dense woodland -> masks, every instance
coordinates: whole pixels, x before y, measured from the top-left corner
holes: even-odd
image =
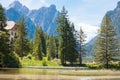
[[[62,66],[87,66],[91,68],[120,68],[120,63],[117,57],[120,55],[119,47],[117,37],[117,35],[111,20],[107,14],[104,17],[101,24],[98,37],[95,42],[95,47],[94,52],[95,62],[94,64],[90,63],[89,64],[85,63],[83,63],[83,59],[86,55],[86,49],[85,45],[86,37],[87,37],[84,33],[82,29],[83,28],[80,28],[80,32],[77,32],[74,28],[74,23],[73,23],[69,20],[67,12],[64,6],[63,9],[62,7],[61,14],[57,20],[58,26],[57,30],[58,34],[57,36],[51,35],[46,34],[42,29],[42,27],[36,24],[37,29],[36,29],[33,41],[28,38],[29,32],[27,32],[26,26],[25,19],[24,17],[19,20],[18,19],[17,26],[18,24],[17,32],[17,36],[13,44],[9,44],[9,36],[10,36],[7,30],[5,30],[6,23],[7,19],[4,13],[4,9],[1,4],[0,6],[0,67],[13,67],[32,66],[55,66],[53,65]]]

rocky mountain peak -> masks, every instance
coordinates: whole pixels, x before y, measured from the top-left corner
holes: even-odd
[[[18,1],[17,0],[15,1],[9,5],[9,8],[14,8],[18,9],[18,8],[22,7],[22,4]]]
[[[56,7],[53,3],[52,5],[50,5],[51,10],[52,9],[56,9]]]
[[[116,11],[120,11],[120,0],[117,4],[117,7],[113,10]]]
[[[120,1],[117,3],[117,7],[119,7],[120,9]]]
[[[29,11],[29,10],[26,6],[21,4],[20,2],[16,0],[17,1],[15,1],[9,5],[8,9],[12,8],[24,15],[26,15]]]

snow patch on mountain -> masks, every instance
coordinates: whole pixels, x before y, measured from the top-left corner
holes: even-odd
[[[89,24],[83,23],[79,23],[75,28],[78,32],[79,31],[81,26],[82,28],[82,29],[85,33],[87,37],[86,39],[86,43],[93,39],[94,37],[98,35],[99,26],[98,28],[98,26],[94,26]]]

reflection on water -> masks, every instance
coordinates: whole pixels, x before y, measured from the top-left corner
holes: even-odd
[[[111,79],[92,79],[95,80],[120,80],[120,79],[116,79],[115,78]],[[89,79],[88,78],[88,80],[89,80]]]
[[[43,80],[41,79],[27,79],[25,78],[19,79],[9,78],[11,79],[0,78],[0,80]],[[120,80],[120,79],[113,79],[115,78],[111,79],[92,79],[88,78],[85,78],[81,79],[73,79],[76,80]],[[67,80],[65,79],[47,79],[50,80]],[[70,78],[69,80],[71,80]]]
[[[51,70],[45,69],[38,69],[24,68],[16,69],[18,68],[13,68],[11,69],[7,68],[5,69],[0,69],[0,75],[6,75],[4,76],[6,77],[2,77],[0,76],[0,80],[19,80],[17,79],[22,80],[120,80],[120,78],[116,79],[118,78],[107,79],[109,78],[105,79],[107,78],[103,79],[105,78],[101,79],[103,78],[98,79],[100,78],[95,79],[90,77],[86,77],[85,79],[85,77],[81,78],[80,76],[76,76],[70,77],[72,76],[62,74],[63,72],[63,70],[58,70],[52,69],[54,70],[50,69]],[[10,76],[11,75],[13,76]],[[18,76],[19,75],[21,76]],[[32,76],[34,77],[31,77]]]
[[[120,80],[120,79],[112,78],[114,79],[108,79],[110,78],[106,79],[95,79],[87,78],[83,78],[78,80]]]
[[[3,68],[5,69],[0,69],[0,74],[35,74],[33,75],[38,74],[46,75],[48,73],[49,75],[49,71],[45,69],[37,69],[23,68],[19,68],[21,69],[15,68]],[[50,72],[52,72],[51,70]]]

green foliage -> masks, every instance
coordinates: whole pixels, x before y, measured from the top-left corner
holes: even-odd
[[[38,25],[35,33],[34,43],[33,43],[34,45],[33,45],[33,55],[36,57],[36,59],[38,59],[38,60],[42,60],[44,53],[43,53],[43,45],[42,45],[42,41],[43,39],[42,39],[43,37],[41,35],[42,34],[42,28],[38,26]],[[42,38],[41,38],[42,37]]]
[[[60,37],[59,40],[60,40],[59,49],[58,48],[59,52],[59,56],[61,60],[61,64],[63,65],[66,64],[67,60],[68,61],[72,64],[76,61],[78,55],[77,54],[76,47],[76,43],[74,35],[74,25],[71,26],[71,25],[67,17],[67,12],[63,6],[63,9],[62,9],[60,17],[59,16],[57,21],[58,23],[58,27],[57,32],[58,30],[59,36]]]
[[[37,60],[33,59],[35,57],[32,57],[32,59],[30,59],[27,57],[23,57],[22,61],[21,59],[20,61],[22,65],[22,67],[27,66],[41,66],[42,65],[42,61]]]
[[[4,56],[1,52],[0,55],[0,67],[4,67],[4,63],[3,60]]]
[[[7,54],[3,56],[3,59],[4,67],[15,68],[21,67],[20,61],[19,60],[19,56],[15,53],[9,53],[11,54]]]
[[[69,30],[68,34],[68,38],[66,39],[68,39],[67,44],[68,52],[67,56],[67,60],[72,64],[77,61],[78,55],[77,49],[75,48],[77,48],[76,39],[74,33],[75,33],[74,24],[72,23],[71,25],[69,22],[69,29],[67,30]]]
[[[6,31],[4,27],[6,26],[6,21],[7,21],[6,17],[4,13],[4,10],[1,4],[0,5],[0,67],[20,67],[20,64],[18,56],[14,53],[10,53],[9,39],[9,35],[7,29]]]
[[[46,44],[46,36],[47,36],[43,30],[42,29],[41,27],[40,29],[40,36],[42,44],[42,51],[45,56],[46,54],[46,47],[47,49]]]
[[[9,47],[10,49],[9,44],[9,34],[7,32],[3,31],[0,30],[0,53],[2,54],[6,54],[10,53],[10,50]]]
[[[100,65],[96,64],[86,64],[87,67],[91,69],[100,69],[102,67]]]
[[[8,64],[4,62],[6,61],[4,60],[6,55],[9,55],[10,53],[9,39],[9,33],[8,35],[7,31],[4,31],[0,30],[0,67],[8,67],[6,65]]]
[[[109,65],[111,69],[120,69],[120,62],[114,62]]]
[[[0,3],[0,30],[3,30],[1,31],[6,30],[3,28],[7,25],[6,24],[7,19],[4,12],[4,9]]]
[[[106,14],[103,19],[101,26],[100,32],[97,40],[95,44],[96,48],[95,47],[96,61],[98,62],[102,65],[107,68],[109,68],[110,60],[111,62],[114,58],[115,57],[118,55],[118,44],[116,32],[112,24],[112,22],[110,18],[109,18],[107,14]]]
[[[43,57],[43,60],[36,60],[35,57],[33,57],[30,53],[29,55],[22,57],[24,58],[20,60],[22,67],[27,66],[43,66],[43,63],[45,67],[45,65],[50,66],[59,66],[59,65],[56,61],[52,60],[51,61],[47,61],[47,58],[45,57]]]
[[[43,58],[42,63],[43,66],[47,66],[47,59],[45,58]]]
[[[85,41],[86,36],[83,31],[81,27],[80,30],[80,31],[77,35],[78,40],[79,38],[78,42],[80,46],[79,51],[79,64],[82,65],[82,60],[83,56],[85,56],[86,51],[85,44],[86,39]]]
[[[29,54],[25,57],[28,59],[33,59],[32,54]]]
[[[50,36],[47,43],[47,54],[48,60],[52,60],[52,59],[56,58],[57,53],[57,49],[55,40],[54,36]]]
[[[31,54],[27,54],[29,55],[22,57],[24,58],[20,60],[20,61],[22,65],[22,67],[27,66],[40,66],[41,65],[41,61],[37,60],[35,60],[35,57]]]
[[[28,40],[27,45],[28,46],[27,49],[29,54],[32,54],[33,52],[33,40]]]
[[[29,42],[27,38],[27,33],[26,29],[25,20],[23,17],[21,20],[19,20],[17,24],[18,24],[17,33],[17,38],[14,43],[14,51],[21,57],[25,56],[26,54],[27,56],[27,52],[28,53],[30,49],[29,48],[29,43],[27,42]]]

